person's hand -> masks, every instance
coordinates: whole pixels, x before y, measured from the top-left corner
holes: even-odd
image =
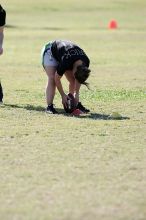
[[[68,97],[65,93],[62,97],[62,104],[66,107],[67,107],[67,103]]]
[[[0,55],[4,54],[3,53],[3,48],[0,48]]]

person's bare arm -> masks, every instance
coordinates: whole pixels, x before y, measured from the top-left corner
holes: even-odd
[[[64,91],[63,88],[61,81],[62,76],[61,76],[56,73],[55,74],[55,80],[56,86],[62,98],[62,104],[65,105],[66,105],[67,101],[67,96]]]

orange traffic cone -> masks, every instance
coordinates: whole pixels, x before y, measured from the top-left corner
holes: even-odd
[[[109,24],[109,29],[117,29],[118,26],[116,21],[115,20],[111,20]]]

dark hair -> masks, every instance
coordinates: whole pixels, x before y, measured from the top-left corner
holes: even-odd
[[[77,65],[77,69],[74,75],[76,80],[81,84],[86,85],[89,89],[89,84],[86,82],[85,82],[89,76],[91,71],[91,70],[87,68],[89,67],[87,67],[83,64],[78,66]]]

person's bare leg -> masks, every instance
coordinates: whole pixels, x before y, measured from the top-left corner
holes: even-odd
[[[55,77],[56,67],[45,67],[45,70],[48,78],[46,88],[46,92],[45,90],[46,96],[46,101],[47,105],[53,104],[53,102],[55,94],[56,87],[55,82]]]

